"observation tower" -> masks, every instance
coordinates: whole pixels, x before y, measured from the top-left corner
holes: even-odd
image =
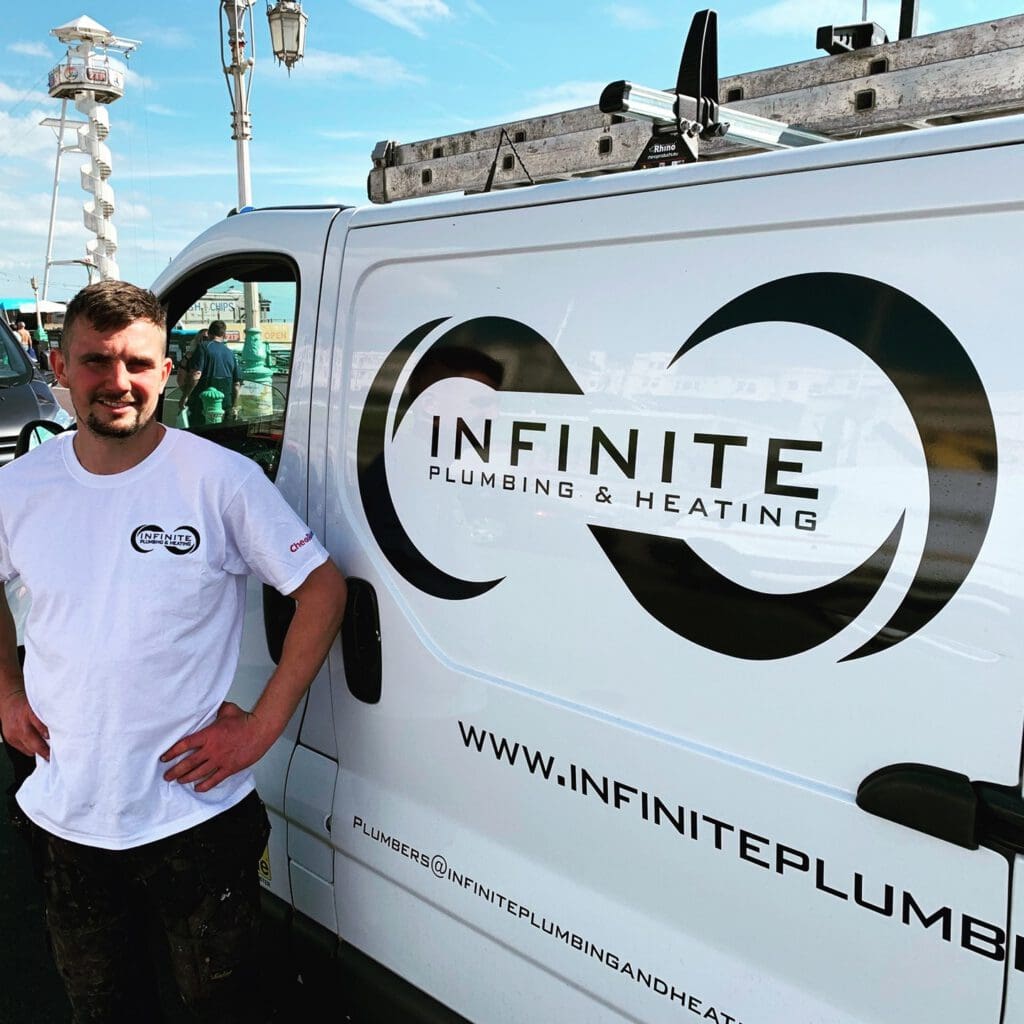
[[[110,56],[111,50],[126,56],[141,44],[137,41],[119,38],[92,19],[84,15],[50,32],[68,48],[65,59],[49,72],[49,96],[62,101],[61,118],[47,118],[41,123],[57,130],[57,150],[42,295],[46,300],[51,266],[77,264],[85,266],[91,282],[95,272],[101,280],[118,279],[120,270],[116,261],[117,233],[112,221],[115,208],[113,189],[109,182],[112,171],[112,156],[106,140],[110,132],[109,105],[124,95],[126,66]],[[86,245],[87,253],[84,258],[55,260],[53,256],[53,240],[62,156],[70,151],[86,154],[90,160],[81,167],[81,186],[92,197],[83,204],[83,219],[86,227],[94,236]],[[68,101],[72,103],[85,120],[68,118]]]

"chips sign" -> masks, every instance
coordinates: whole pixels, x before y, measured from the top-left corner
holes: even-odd
[[[293,338],[293,322],[265,322],[258,325],[262,341],[269,344],[291,346]],[[235,322],[226,324],[226,339],[227,343],[244,342],[245,334],[244,324]]]

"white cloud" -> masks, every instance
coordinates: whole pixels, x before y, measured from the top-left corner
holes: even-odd
[[[370,55],[350,56],[314,50],[305,55],[301,67],[306,77],[324,77],[343,75],[366,80],[385,85],[397,82],[420,82],[424,79],[411,73],[398,61],[389,57],[379,57]]]
[[[5,290],[17,293],[24,290],[33,274],[42,282],[45,261],[51,199],[49,191],[25,192],[2,191],[0,195],[0,220],[5,226],[5,241],[2,279]],[[82,203],[85,194],[62,196],[58,203],[55,227],[54,257],[58,259],[74,259],[85,255],[85,243],[88,236],[82,220]],[[85,283],[84,271],[71,275],[79,287]],[[51,286],[50,298],[57,298]],[[60,272],[55,267],[53,274]]]
[[[178,117],[182,116],[182,111],[175,110],[159,104],[149,104],[144,108],[147,112],[155,115],[169,117]]]
[[[38,248],[40,261],[45,257],[45,240],[48,232],[51,197],[49,193],[39,192],[31,195],[0,193],[0,216],[3,220],[8,233],[13,230],[19,231],[23,238],[33,240],[32,244],[22,247],[31,254],[32,248]],[[58,203],[58,213],[55,225],[55,237],[68,236],[78,233],[85,240],[86,231],[82,218],[83,201],[87,198],[83,192],[80,197],[60,197]]]
[[[227,204],[217,201],[208,200],[179,204],[182,214],[182,222],[178,229],[187,234],[190,239],[211,225],[225,218],[227,211],[232,204]]]
[[[362,131],[328,130],[319,130],[315,133],[323,138],[340,141],[378,139],[380,132]]]
[[[817,0],[778,0],[776,2],[757,9],[736,19],[737,26],[748,31],[770,35],[779,35],[795,33],[804,34],[831,20],[841,23],[859,20],[861,4],[855,0],[841,4],[825,4]]]
[[[152,88],[155,85],[153,80],[136,72],[130,68],[126,68],[125,80],[126,86],[137,87],[144,89]]]
[[[605,11],[614,23],[621,27],[629,29],[649,29],[657,27],[659,23],[658,19],[649,11],[640,7],[623,4],[611,4],[606,7]]]
[[[179,163],[164,162],[147,171],[146,178],[155,181],[165,179],[179,180],[196,179],[223,178],[232,182],[232,191],[225,191],[225,197],[234,197],[233,184],[236,180],[237,172],[233,162],[205,163],[198,159],[193,162]],[[253,178],[275,177],[292,181],[305,181],[312,175],[317,176],[330,173],[326,168],[322,172],[317,167],[306,164],[275,164],[264,161],[254,162],[251,171]],[[116,187],[117,182],[112,179]]]
[[[318,203],[324,202],[324,194],[329,191],[334,196],[340,188],[349,194],[341,201],[348,204],[366,202],[366,187],[367,175],[370,165],[368,148],[365,156],[349,156],[324,164],[292,169],[285,173],[282,168],[268,168],[265,178],[279,177],[292,190],[308,190]]]
[[[607,82],[568,81],[548,88],[533,91],[528,94],[530,105],[515,112],[503,121],[522,120],[571,109],[596,105]]]
[[[223,218],[231,202],[177,201],[171,207],[159,202],[157,210],[125,193],[117,193],[114,222],[119,234],[118,260],[122,275],[141,284],[149,284],[168,261],[207,226]],[[51,197],[49,191],[0,190],[0,220],[5,226],[5,244],[0,257],[0,293],[29,294],[28,285],[31,276],[43,279]],[[88,197],[73,185],[69,178],[59,197],[54,236],[54,258],[73,259],[84,257],[89,236],[82,220],[82,204]],[[51,269],[49,297],[58,301],[69,298],[86,283],[85,271],[79,266],[56,266]]]
[[[173,179],[223,177],[228,177],[235,179],[237,172],[233,161],[227,162],[222,160],[210,163],[203,163],[198,160],[176,165],[164,160],[147,169],[146,177],[152,179]]]
[[[31,90],[19,92],[0,80],[0,103],[14,105],[24,102],[49,105],[57,103],[46,92]]]
[[[466,49],[478,54],[488,61],[506,70],[511,71],[515,70],[513,64],[491,51],[471,42],[463,40],[457,40],[456,43]]]
[[[315,187],[318,193],[326,186],[331,188],[346,187],[352,179],[364,187],[369,166],[369,148],[364,156],[348,156],[325,164],[277,165],[261,166],[254,171],[254,177],[258,179],[276,179],[287,185],[288,188],[304,188]]]
[[[441,0],[349,0],[352,4],[396,26],[421,37],[425,35],[421,23],[453,17],[450,8]]]
[[[47,114],[40,110],[34,110],[20,117],[14,117],[0,110],[0,157],[4,158],[5,176],[8,181],[24,177],[37,178],[42,167],[49,167],[51,174],[56,152],[56,137],[51,130],[40,126],[39,121]],[[0,89],[0,102],[3,102],[3,93]]]
[[[8,45],[6,50],[20,55],[48,59],[52,59],[52,54],[48,47],[44,44],[39,42],[23,41],[18,41]]]
[[[178,27],[146,20],[136,20],[127,22],[122,33],[139,40],[147,47],[154,45],[170,49],[194,49],[197,44],[196,36]]]
[[[133,202],[124,198],[116,197],[115,202],[115,221],[127,223],[152,219],[152,213],[146,205]]]
[[[492,24],[496,24],[495,20],[486,8],[475,0],[465,0],[467,10],[473,14]]]

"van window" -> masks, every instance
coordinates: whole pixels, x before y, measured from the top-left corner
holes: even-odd
[[[244,257],[236,264],[207,268],[178,285],[172,293],[163,297],[168,309],[168,352],[174,365],[165,393],[160,414],[163,423],[186,429],[255,459],[272,479],[276,473],[282,444],[292,359],[297,298],[297,274],[290,262]],[[219,338],[210,335],[221,330]]]

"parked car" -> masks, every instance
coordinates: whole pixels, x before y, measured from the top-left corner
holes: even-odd
[[[9,326],[0,319],[0,467],[14,457],[18,434],[24,425],[34,420],[52,421],[63,427],[70,426],[73,420],[59,403]]]

